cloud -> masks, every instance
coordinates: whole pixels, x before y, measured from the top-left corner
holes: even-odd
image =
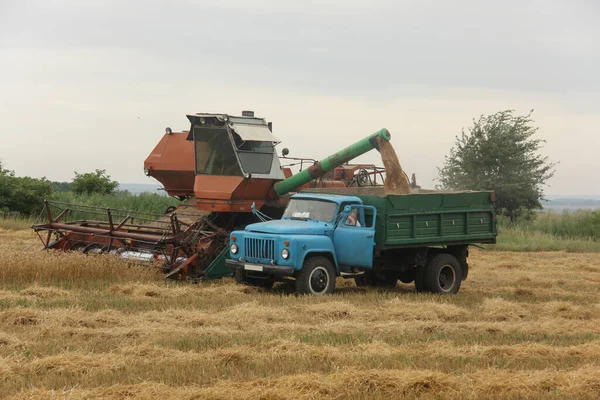
[[[12,18],[4,28],[4,46],[46,48],[81,47],[120,48],[132,51],[132,57],[141,52],[171,59],[176,64],[193,64],[201,73],[238,82],[245,79],[292,88],[307,88],[325,93],[374,95],[409,84],[475,87],[553,92],[600,90],[600,79],[589,79],[600,64],[600,27],[596,22],[599,8],[592,3],[528,2],[509,1],[493,4],[476,1],[450,2],[415,1],[335,2],[293,3],[262,0],[258,2],[183,1],[177,2],[99,2],[94,6],[58,1],[36,7],[17,7],[18,18]]]

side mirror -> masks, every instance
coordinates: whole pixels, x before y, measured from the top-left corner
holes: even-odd
[[[285,157],[289,154],[289,149],[287,148],[283,148],[282,151],[282,156]]]
[[[351,212],[352,208],[350,205],[346,205],[344,208],[343,212],[349,214]]]

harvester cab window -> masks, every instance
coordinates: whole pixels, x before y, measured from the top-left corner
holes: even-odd
[[[236,145],[240,161],[244,172],[258,174],[270,174],[274,155],[274,147],[272,142],[247,140],[249,141],[243,141],[239,135],[234,132],[233,135]]]
[[[234,149],[226,128],[198,127],[194,127],[193,130],[195,150],[196,173],[200,174],[234,176],[241,176],[242,174]]]

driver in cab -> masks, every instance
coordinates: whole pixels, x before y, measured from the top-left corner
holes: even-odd
[[[357,226],[359,227],[361,226],[359,221],[358,218],[358,214],[357,209],[352,209],[351,213],[350,213],[345,222],[345,225],[353,226]]]

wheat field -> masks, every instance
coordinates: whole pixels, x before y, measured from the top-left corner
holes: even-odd
[[[12,399],[277,399],[506,398],[537,399],[548,398],[595,399],[600,397],[600,264],[595,253],[517,253],[471,250],[471,272],[458,295],[449,297],[416,294],[412,285],[400,285],[395,290],[358,289],[351,280],[339,280],[336,294],[325,297],[296,297],[285,284],[270,291],[235,285],[231,278],[195,285],[163,281],[160,271],[127,266],[107,256],[90,256],[39,252],[35,236],[27,231],[0,231],[0,397]]]

